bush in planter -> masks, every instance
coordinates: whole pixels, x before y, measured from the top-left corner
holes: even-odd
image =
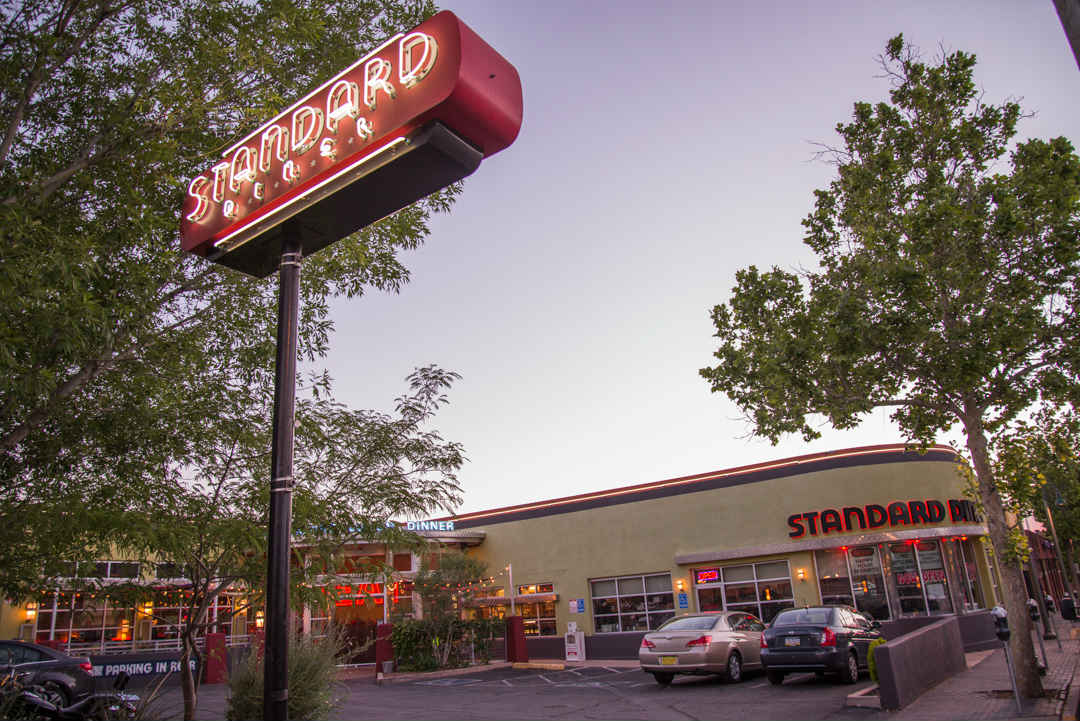
[[[877,666],[875,654],[876,647],[885,644],[887,640],[879,638],[871,642],[868,649],[868,662],[869,674],[872,681],[876,683],[879,681],[877,671]]]
[[[288,719],[327,719],[343,697],[335,680],[336,668],[345,643],[339,630],[333,629],[326,637],[318,639],[290,633],[288,657]],[[230,695],[225,716],[231,721],[263,718],[264,666],[262,655],[253,648],[251,652],[231,670],[229,681]]]

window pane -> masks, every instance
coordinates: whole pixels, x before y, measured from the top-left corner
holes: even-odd
[[[80,575],[84,577],[90,577],[103,578],[107,577],[108,571],[108,562],[98,562],[91,565],[88,564],[84,570],[80,567]]]
[[[401,571],[410,571],[411,569],[412,559],[411,554],[406,553],[402,554],[394,554],[393,559],[393,564],[394,570]]]
[[[545,636],[552,636],[557,635],[555,620],[541,620],[539,625],[540,629],[540,635]]]
[[[724,567],[724,582],[741,581],[750,581],[754,580],[754,573],[753,566],[749,565],[743,566]]]
[[[618,611],[617,599],[595,599],[593,602],[593,609],[594,615],[617,613]]]
[[[767,579],[790,579],[788,565],[786,561],[776,562],[756,564],[756,571],[758,580]]]
[[[792,598],[792,589],[789,581],[772,581],[759,583],[759,597],[762,602],[788,599]]]
[[[647,593],[663,592],[672,590],[671,579],[670,574],[649,576],[645,578],[645,585]]]
[[[674,599],[670,592],[665,594],[656,594],[647,596],[647,601],[648,611],[674,609]]]
[[[917,544],[918,561],[921,567],[926,596],[930,606],[929,613],[952,613],[952,603],[948,590],[946,573],[938,543],[934,541],[925,541]]]
[[[622,631],[629,631],[648,630],[648,624],[646,614],[642,613],[641,614],[621,615]]]
[[[641,612],[645,610],[645,596],[621,596],[619,599],[619,607],[620,613],[637,612]]]
[[[556,615],[555,606],[555,602],[546,602],[537,605],[539,606],[538,616],[542,618],[554,618]]]
[[[747,583],[743,584],[729,584],[725,585],[725,596],[726,600],[729,605],[738,603],[757,602],[757,597],[754,583]]]
[[[618,632],[620,629],[618,616],[596,616],[594,617],[596,628],[596,632],[600,633],[607,632]]]
[[[593,597],[613,596],[616,595],[616,584],[614,580],[592,581],[592,593]]]
[[[618,591],[619,595],[636,594],[640,594],[644,592],[643,583],[641,577],[631,577],[627,578],[622,578],[618,579]]]
[[[648,621],[650,630],[658,629],[661,625],[674,617],[674,612],[661,612],[659,613],[652,613],[648,614]]]
[[[722,603],[722,592],[720,588],[707,588],[698,590],[698,601],[700,612],[715,612],[723,610]]]
[[[537,605],[530,603],[528,604],[523,604],[517,605],[517,609],[524,619],[535,619],[537,616]]]
[[[136,578],[139,574],[139,564],[128,562],[112,562],[110,569],[110,577],[115,578]]]
[[[875,619],[884,620],[890,617],[888,603],[877,550],[875,546],[852,548],[848,553],[853,575],[852,580],[855,596],[855,606],[861,612]]]

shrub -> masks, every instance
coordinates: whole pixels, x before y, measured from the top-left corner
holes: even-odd
[[[396,622],[390,636],[399,670],[406,671],[428,671],[443,667],[449,668],[467,666],[471,662],[485,663],[490,660],[494,640],[503,635],[503,619],[491,619],[457,620],[459,619],[407,619]],[[450,648],[446,647],[446,638],[450,638]]]
[[[327,718],[339,702],[341,696],[335,682],[336,667],[344,645],[340,631],[332,630],[327,637],[319,639],[291,634],[289,639],[288,668],[289,695],[288,702],[288,718],[298,720],[318,720]],[[264,665],[262,655],[253,650],[231,670],[229,682],[230,695],[225,717],[231,721],[263,718]]]
[[[878,638],[871,642],[868,651],[868,664],[870,677],[872,681],[876,683],[879,681],[877,671],[877,667],[875,655],[875,648],[886,643],[886,639]]]

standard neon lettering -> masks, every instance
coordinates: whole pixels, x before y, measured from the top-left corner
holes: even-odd
[[[394,101],[400,90],[416,87],[435,70],[438,58],[438,44],[435,38],[423,32],[414,32],[390,42],[397,42],[397,62],[379,57],[372,57],[351,67],[330,83],[328,92],[319,91],[261,130],[230,150],[231,155],[189,183],[188,195],[195,199],[195,207],[184,217],[194,223],[209,222],[215,217],[214,208],[233,221],[260,207],[267,198],[280,194],[281,183],[292,185],[301,179],[303,165],[297,159],[317,147],[320,155],[336,162],[340,153],[348,155],[375,137],[377,117],[366,117],[360,112],[365,105],[373,114],[381,104]],[[351,122],[356,138],[335,139],[345,121]],[[360,83],[341,76],[354,75],[358,70]]]
[[[814,536],[832,533],[871,530],[887,526],[896,527],[942,523],[946,518],[946,504],[938,500],[929,499],[891,502],[886,506],[871,504],[861,507],[844,507],[840,510],[832,508],[790,515],[787,519],[790,538],[797,539],[807,535]],[[949,522],[981,523],[975,504],[969,500],[952,499],[947,502]]]

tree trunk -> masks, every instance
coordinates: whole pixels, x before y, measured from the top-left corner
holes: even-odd
[[[194,721],[197,704],[197,691],[194,677],[190,665],[190,661],[195,654],[194,641],[191,630],[186,629],[182,638],[182,650],[179,669],[184,706],[184,721]]]
[[[1006,551],[1009,547],[1009,532],[1001,499],[995,484],[988,453],[986,436],[979,417],[973,413],[964,419],[968,450],[971,455],[988,530],[999,565],[1002,588],[1011,634],[1009,642],[1019,691],[1025,698],[1041,698],[1043,694],[1032,638],[1032,623],[1026,607],[1028,594],[1021,567],[1016,560],[1007,561]]]

